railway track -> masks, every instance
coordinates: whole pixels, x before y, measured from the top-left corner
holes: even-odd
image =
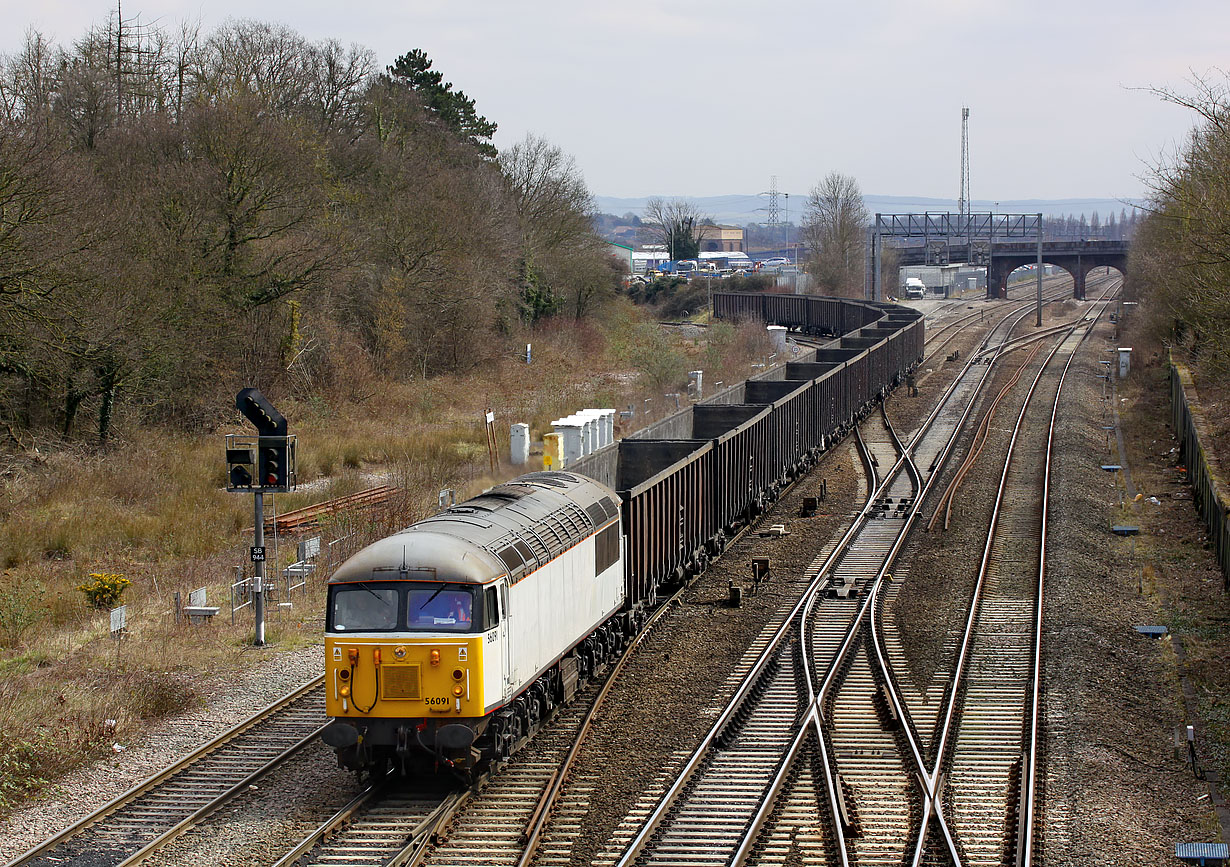
[[[90,815],[12,861],[7,867],[57,867],[79,864],[95,867],[117,867],[138,863],[247,789],[253,782],[313,740],[325,724],[322,677],[304,685],[102,807]]]
[[[807,849],[824,863],[900,863],[908,854],[908,843],[925,824],[922,805],[925,784],[916,784],[911,777],[926,761],[916,741],[899,734],[918,722],[901,718],[898,701],[881,673],[874,643],[861,628],[867,608],[851,590],[820,606],[825,618],[812,618],[814,588],[803,607],[798,638],[775,637],[703,745],[679,770],[679,782],[667,789],[618,864],[741,864],[759,852]],[[880,483],[872,499],[878,519],[867,537],[877,556],[848,558],[858,577],[843,575],[832,558],[811,570],[840,587],[857,586],[872,600],[918,511],[918,495],[924,479],[912,462],[893,457],[904,450],[884,421],[883,435],[869,438],[867,463],[892,465],[888,483]],[[991,369],[972,358],[915,437],[910,450],[927,460],[931,478],[946,458]],[[1004,315],[988,334],[983,346],[1003,346],[1030,308],[1025,305]],[[783,834],[779,826],[786,816],[811,816],[813,828],[801,844],[795,817],[795,832]],[[746,695],[759,693],[764,700],[752,705],[741,704]]]
[[[915,773],[923,788],[921,824],[915,824],[913,853],[905,852],[892,863],[1002,864],[1020,853],[1029,862],[1010,825],[1020,816],[1019,839],[1029,840],[1025,817],[1032,814],[1032,800],[1018,808],[1013,786],[1032,794],[1032,753],[1023,754],[1001,735],[1015,723],[1018,748],[1021,740],[1023,705],[1010,699],[1014,668],[1026,666],[1021,641],[1032,641],[1032,685],[1037,683],[1036,631],[1040,628],[1040,608],[1024,611],[1021,600],[1004,591],[1017,576],[1030,542],[1038,536],[1038,523],[1030,519],[1030,510],[1044,514],[1046,500],[1034,491],[1018,491],[1009,499],[1004,521],[992,518],[985,551],[993,551],[996,525],[1003,529],[998,556],[984,555],[984,569],[989,562],[1006,564],[1007,579],[980,580],[969,610],[965,633],[953,646],[954,672],[942,686],[944,702],[926,702],[895,669],[905,669],[900,637],[883,616],[883,599],[895,596],[896,587],[886,587],[876,602],[872,632],[886,700],[915,761]],[[1066,325],[1046,359],[1033,365],[1034,377],[1018,418],[1023,418],[1030,399],[1054,355],[1066,346],[1069,359],[1087,327],[1084,318]],[[1023,451],[1018,458],[1005,458],[1005,473],[1013,466],[1026,475],[1046,463]],[[1045,329],[1037,333],[1055,336],[1058,329]],[[1005,503],[1003,479],[998,502]],[[1036,707],[1036,690],[1027,704]],[[1005,338],[1001,345],[1021,345]],[[965,681],[962,674],[977,671]],[[1015,773],[1016,783],[1005,782]],[[1045,562],[1037,553],[1034,563]]]
[[[369,508],[385,503],[397,492],[397,488],[386,485],[376,487],[284,513],[265,519],[265,532],[294,533],[316,528],[326,518],[332,515],[359,508]]]
[[[810,685],[801,665],[802,643],[798,625],[808,622],[817,597],[838,586],[847,622],[858,610],[858,577],[865,578],[867,566],[883,559],[884,551],[873,551],[875,533],[865,534],[863,529],[880,518],[883,487],[876,466],[881,462],[895,464],[895,455],[880,454],[860,440],[864,463],[874,482],[859,516],[832,552],[815,560],[804,575],[810,579],[806,590],[759,651],[733,697],[646,820],[618,864],[725,864],[745,840],[758,808],[771,798],[770,790],[781,769],[792,763],[800,724],[810,700]],[[846,627],[835,612],[832,633],[836,642]]]
[[[918,865],[945,852],[955,865],[1031,864],[1035,806],[1033,802],[1042,595],[1044,586],[1050,459],[1059,395],[1075,352],[1097,316],[1089,316],[1056,340],[1034,377],[1018,415],[1000,477],[974,592],[947,695],[944,717],[936,730],[929,784],[936,813],[947,819],[930,827],[930,838],[920,836],[912,862]]]
[[[957,762],[917,784],[906,731],[934,729],[936,719],[910,715],[876,672],[877,641],[859,628],[867,609],[876,610],[877,591],[917,511],[923,478],[906,454],[933,477],[944,461],[989,369],[973,353],[964,370],[906,449],[887,425],[868,431],[865,458],[871,468],[892,467],[886,481],[876,480],[858,523],[866,527],[867,549],[826,549],[807,572],[815,586],[783,623],[784,637],[764,635],[761,657],[747,665],[748,675],[733,704],[714,727],[719,752],[696,762],[703,774],[688,784],[693,793],[648,822],[661,825],[643,852],[632,846],[622,863],[707,863],[742,863],[754,854],[783,846],[778,824],[791,815],[795,830],[786,846],[798,850],[802,817],[813,816],[811,842],[836,863],[902,863],[889,841],[916,836],[921,850],[932,804],[941,797],[940,814],[951,813],[957,840],[980,808],[955,799],[953,774],[966,766]],[[529,794],[557,787],[558,767],[577,724],[562,718],[583,711],[575,705],[560,712],[559,743],[543,741],[544,760],[485,784],[483,803],[374,788],[306,848],[291,853],[283,863],[356,864],[416,864],[430,846],[433,864],[498,863],[509,852],[522,851],[522,864],[534,857],[523,841],[535,835],[533,814],[549,815],[550,806]],[[134,864],[201,819],[311,738],[325,722],[316,696],[316,723],[302,725],[305,733],[264,764],[243,769],[224,758],[201,778],[178,777],[178,769],[200,759],[195,755],[112,803],[66,832],[11,864],[70,864],[89,851],[91,864]],[[994,653],[973,642],[964,685],[958,668],[958,694],[964,702]],[[855,832],[849,859],[820,826],[816,811]],[[1017,318],[1006,314],[983,343],[985,353],[1008,342],[1012,326],[1033,309],[1027,304]],[[153,815],[165,808],[170,818],[125,823],[124,806],[156,791],[161,792],[137,810]],[[953,757],[976,754],[959,735],[979,713],[955,712]],[[458,830],[457,813],[464,806],[484,829],[472,834]],[[814,719],[831,728],[827,736],[808,732],[808,715],[815,709]],[[727,806],[720,821],[702,811],[717,801]],[[840,688],[815,691],[820,675]],[[272,733],[255,738],[272,745],[284,736]],[[341,853],[327,854],[326,837],[336,841]],[[1028,797],[1033,782],[1022,773],[1022,790]],[[492,840],[502,835],[495,848],[503,855],[492,858]],[[239,736],[255,719],[225,736]],[[548,860],[564,857],[554,850],[543,854]],[[450,819],[454,829],[446,835],[440,831]],[[816,602],[816,594],[839,596]],[[668,789],[662,802],[676,801]],[[797,636],[787,625],[797,619]],[[796,724],[783,730],[782,718]],[[941,793],[934,780],[947,782]]]

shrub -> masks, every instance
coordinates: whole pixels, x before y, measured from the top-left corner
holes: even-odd
[[[88,603],[96,609],[105,609],[115,607],[125,590],[132,582],[118,573],[90,573],[88,581],[77,587],[85,596]]]
[[[42,603],[43,587],[37,583],[27,582],[20,582],[13,586],[0,588],[0,646],[12,647],[20,643],[22,636],[37,623],[46,617],[46,608]]]
[[[46,780],[40,776],[38,750],[34,745],[24,740],[8,736],[0,737],[0,810],[10,809],[30,792],[45,784]]]

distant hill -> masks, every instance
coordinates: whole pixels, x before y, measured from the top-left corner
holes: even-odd
[[[1130,210],[1134,204],[1143,206],[1143,201],[1102,198],[1086,199],[972,200],[971,210],[1004,213],[1042,213],[1047,217],[1091,215],[1098,212],[1103,221],[1112,213],[1118,216],[1123,209]],[[755,195],[724,195],[707,197],[690,197],[702,211],[721,223],[740,225],[767,222],[767,197]],[[870,213],[905,213],[957,211],[956,199],[870,195],[863,199]],[[645,204],[650,197],[630,198],[595,196],[597,211],[618,216],[630,213],[643,217]],[[797,196],[789,199],[779,198],[779,207],[783,209],[782,219],[798,224],[804,210],[805,196]]]

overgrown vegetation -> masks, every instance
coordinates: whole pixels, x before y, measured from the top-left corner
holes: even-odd
[[[1183,150],[1156,167],[1151,176],[1152,192],[1148,215],[1138,226],[1131,250],[1129,294],[1145,302],[1142,306],[1158,339],[1189,352],[1195,370],[1207,380],[1223,383],[1230,370],[1230,82],[1195,79],[1190,94],[1169,90],[1156,90],[1159,97],[1194,111],[1198,120]]]
[[[124,29],[113,19],[64,49],[31,32],[21,53],[0,60],[0,420],[10,446],[27,448],[50,439],[108,441],[117,431],[148,423],[194,430],[220,421],[237,387],[254,384],[276,399],[313,397],[334,406],[370,398],[372,378],[394,381],[470,371],[525,341],[527,331],[555,313],[594,316],[617,293],[620,275],[589,229],[590,195],[576,166],[556,148],[533,137],[497,156],[490,139],[496,127],[416,49],[381,73],[368,49],[306,40],[288,28],[251,21],[230,22],[212,33]],[[128,60],[116,68],[117,45]]]

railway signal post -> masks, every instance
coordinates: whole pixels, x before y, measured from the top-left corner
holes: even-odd
[[[252,589],[255,618],[255,646],[265,645],[265,621],[264,586],[266,551],[264,540],[264,493],[288,492],[295,489],[295,437],[287,434],[287,420],[256,388],[245,388],[236,395],[236,407],[257,428],[258,436],[226,435],[226,452],[228,483],[227,490],[233,492],[251,492],[254,496],[254,540],[250,552],[254,573]]]

